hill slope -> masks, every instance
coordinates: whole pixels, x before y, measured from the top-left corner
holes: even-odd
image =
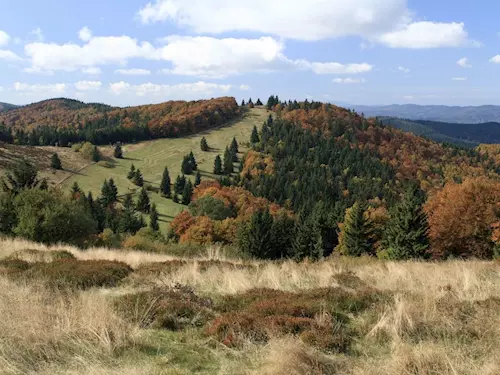
[[[429,106],[425,106],[410,104],[405,105],[371,106],[356,105],[352,106],[357,112],[362,113],[366,116],[371,117],[381,116],[396,117],[407,119],[439,121],[443,122],[472,124],[490,122],[500,122],[500,106],[487,105],[485,106],[470,106],[466,107],[433,105]]]
[[[2,112],[10,110],[19,107],[17,106],[12,104],[0,102],[0,112]]]

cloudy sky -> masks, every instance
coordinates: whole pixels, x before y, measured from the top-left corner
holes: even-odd
[[[67,97],[116,105],[133,105],[177,99],[193,99],[229,95],[239,98],[260,97],[264,100],[271,94],[277,94],[282,98],[311,99],[341,103],[364,104],[408,103],[462,105],[500,104],[500,25],[497,21],[500,5],[496,1],[416,0],[155,0],[86,0],[0,0],[0,101],[18,104],[25,104],[52,97]]]

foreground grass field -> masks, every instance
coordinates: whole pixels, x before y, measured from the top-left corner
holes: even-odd
[[[63,187],[68,190],[76,181],[85,192],[90,191],[96,196],[100,195],[101,188],[105,179],[113,178],[121,194],[138,192],[138,188],[126,178],[132,164],[141,170],[146,184],[159,188],[163,171],[166,166],[169,168],[172,184],[177,175],[181,173],[181,165],[183,157],[193,151],[203,180],[215,178],[212,173],[214,160],[217,154],[223,155],[225,147],[230,145],[233,136],[241,143],[248,142],[254,125],[260,126],[267,118],[268,114],[264,108],[253,108],[243,118],[222,127],[187,137],[174,139],[162,139],[124,146],[124,159],[108,158],[109,168],[96,164],[89,166],[64,182]],[[162,230],[166,229],[167,223],[186,207],[175,203],[170,199],[162,198],[159,194],[153,193],[149,195],[152,202],[156,203],[160,216]],[[205,136],[212,150],[203,153],[200,148],[200,140]],[[112,150],[108,147],[102,147],[102,151],[107,155],[112,155]],[[243,144],[240,148],[240,152],[244,152],[246,149]],[[194,176],[191,177],[194,182]]]
[[[224,258],[224,249],[209,249],[196,260],[122,250],[92,249],[82,251],[68,246],[48,247],[23,241],[5,239],[0,241],[0,366],[2,374],[270,374],[435,375],[492,375],[500,373],[500,269],[498,263],[477,261],[451,261],[442,263],[384,262],[366,258],[335,258],[316,263],[260,262]]]

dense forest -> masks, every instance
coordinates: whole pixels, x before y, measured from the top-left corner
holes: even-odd
[[[57,145],[65,147],[70,144],[84,141],[99,145],[120,142],[132,142],[155,138],[176,137],[208,129],[222,124],[236,117],[240,114],[239,108],[234,98],[224,97],[215,99],[188,102],[182,101],[172,101],[159,104],[123,108],[111,107],[103,104],[85,103],[68,99],[51,99],[16,109],[0,113],[0,141],[24,145]]]

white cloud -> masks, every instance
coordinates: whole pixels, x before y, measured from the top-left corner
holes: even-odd
[[[467,77],[453,77],[452,80],[455,81],[466,81],[467,79]]]
[[[133,85],[123,81],[119,82],[113,83],[110,84],[110,90],[113,94],[118,95],[131,94],[141,97],[146,96],[161,97],[167,100],[170,98],[181,98],[192,97],[209,96],[215,94],[221,94],[226,93],[231,89],[232,85],[222,85],[201,81],[194,83],[190,83],[171,85],[163,85],[148,83],[137,85]]]
[[[363,78],[356,78],[358,79],[350,78],[335,78],[337,79],[333,79],[333,83],[340,84],[359,84],[364,83],[367,81]]]
[[[29,68],[24,68],[22,71],[26,73],[33,74],[49,75],[48,76],[54,75],[54,71],[48,70],[42,70],[38,68],[37,68],[27,67]]]
[[[405,100],[413,100],[414,97],[411,95],[407,95],[403,97]]]
[[[317,74],[354,74],[363,73],[371,71],[373,67],[369,64],[365,63],[359,64],[348,64],[346,65],[338,63],[320,63],[316,62],[310,64],[312,71]]]
[[[235,31],[247,31],[271,34],[293,39],[306,40],[315,40],[354,35],[368,37],[390,31],[409,19],[409,12],[406,6],[406,0],[311,0],[307,1],[297,0],[275,0],[270,2],[266,0],[157,0],[153,3],[149,3],[138,11],[138,16],[143,23],[151,23],[163,21],[170,21],[201,34],[209,33],[214,34]]]
[[[83,74],[92,75],[100,75],[102,72],[100,68],[96,67],[90,67],[88,68],[84,68],[81,70]]]
[[[490,62],[498,64],[500,64],[500,55],[498,55],[494,56],[494,57],[490,59]]]
[[[398,71],[405,73],[410,73],[410,69],[408,68],[406,68],[402,66],[398,66]]]
[[[49,84],[41,85],[43,84],[36,84],[32,85],[19,82],[13,83],[13,89],[19,93],[28,94],[44,93],[59,94],[64,93],[67,89],[67,85],[63,83]]]
[[[18,61],[22,60],[18,55],[13,52],[9,50],[0,50],[0,60],[14,61]]]
[[[36,41],[41,42],[45,40],[43,32],[39,27],[29,32],[31,33],[29,34],[34,36]]]
[[[468,34],[464,27],[464,23],[443,23],[423,21],[408,24],[398,30],[384,34],[378,38],[380,42],[392,48],[400,48],[421,49],[428,48],[457,47],[473,43],[468,40]]]
[[[457,65],[458,65],[464,68],[470,68],[473,66],[468,63],[468,59],[464,57],[465,58],[462,58],[457,61]]]
[[[114,37],[94,37],[87,43],[81,46],[73,43],[69,43],[61,45],[53,43],[30,43],[25,46],[25,53],[31,59],[32,67],[44,70],[54,70],[73,71],[83,68],[94,68],[99,65],[112,64],[126,64],[129,59],[136,58],[155,58],[155,49],[151,44],[146,42],[140,43],[135,39],[125,36]]]
[[[144,69],[119,69],[115,71],[116,74],[129,75],[149,75],[152,73],[148,70]]]
[[[90,41],[92,38],[92,33],[90,29],[86,26],[85,26],[79,30],[79,34],[78,35],[80,40],[84,41],[85,42]]]
[[[75,83],[75,85],[76,89],[80,91],[90,91],[99,90],[103,84],[99,81],[79,81]]]
[[[10,40],[10,36],[4,31],[0,30],[0,46],[4,46],[8,44]]]
[[[245,84],[241,84],[239,87],[239,89],[243,91],[247,91],[251,90],[251,87]]]

